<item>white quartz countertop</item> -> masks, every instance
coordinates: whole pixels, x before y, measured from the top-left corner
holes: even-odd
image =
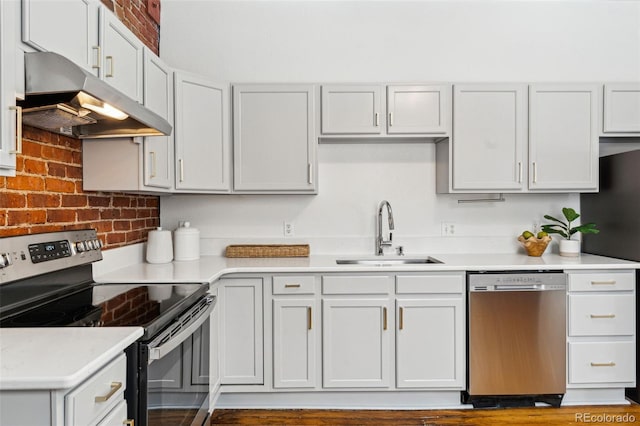
[[[550,254],[539,257],[531,257],[524,254],[441,254],[432,256],[443,263],[383,266],[373,265],[337,265],[335,259],[393,259],[398,257],[392,256],[377,257],[373,256],[335,255],[326,255],[297,258],[228,258],[220,256],[203,256],[198,260],[157,264],[139,263],[105,273],[94,277],[97,282],[104,283],[168,283],[213,282],[226,274],[239,273],[292,273],[391,272],[484,271],[557,270],[620,269],[640,269],[640,263],[588,254],[573,258]],[[426,255],[414,255],[406,254],[405,259],[426,257]]]
[[[61,328],[0,328],[0,390],[23,389],[66,389],[74,387],[97,371],[143,334],[143,329],[139,327],[107,327],[103,328],[83,327],[63,327]]]

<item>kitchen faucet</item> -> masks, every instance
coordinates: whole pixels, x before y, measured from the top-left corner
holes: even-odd
[[[384,255],[383,247],[390,246],[392,245],[392,230],[394,230],[394,223],[392,209],[390,204],[387,200],[383,200],[380,204],[378,210],[377,221],[378,229],[377,227],[376,246],[376,255]],[[384,240],[382,233],[382,217],[383,209],[386,205],[388,220],[388,227],[389,235],[388,240]]]

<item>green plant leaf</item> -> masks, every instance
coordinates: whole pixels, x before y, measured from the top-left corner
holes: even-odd
[[[596,234],[600,232],[599,230],[595,228],[595,223],[588,223],[576,227],[572,229],[573,233],[578,232],[580,232],[586,234]]]
[[[544,215],[544,217],[545,219],[555,221],[565,226],[565,228],[567,224],[565,222],[555,218],[549,215]]]
[[[572,208],[563,208],[562,211],[566,219],[570,222],[571,222],[577,219],[577,218],[581,216]]]

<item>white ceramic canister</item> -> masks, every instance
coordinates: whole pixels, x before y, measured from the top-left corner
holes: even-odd
[[[174,243],[175,261],[183,261],[196,260],[200,258],[200,250],[199,245],[200,235],[199,230],[190,226],[190,222],[189,221],[182,223],[174,232]]]
[[[152,263],[170,263],[173,259],[173,248],[171,231],[162,229],[160,226],[155,230],[149,231],[147,243],[146,258],[147,262]]]

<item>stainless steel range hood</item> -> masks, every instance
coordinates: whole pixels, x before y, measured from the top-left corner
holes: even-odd
[[[172,132],[172,127],[166,120],[83,69],[65,57],[52,52],[25,53],[25,100],[17,102],[23,109],[23,123],[32,126],[81,139],[168,135]]]

